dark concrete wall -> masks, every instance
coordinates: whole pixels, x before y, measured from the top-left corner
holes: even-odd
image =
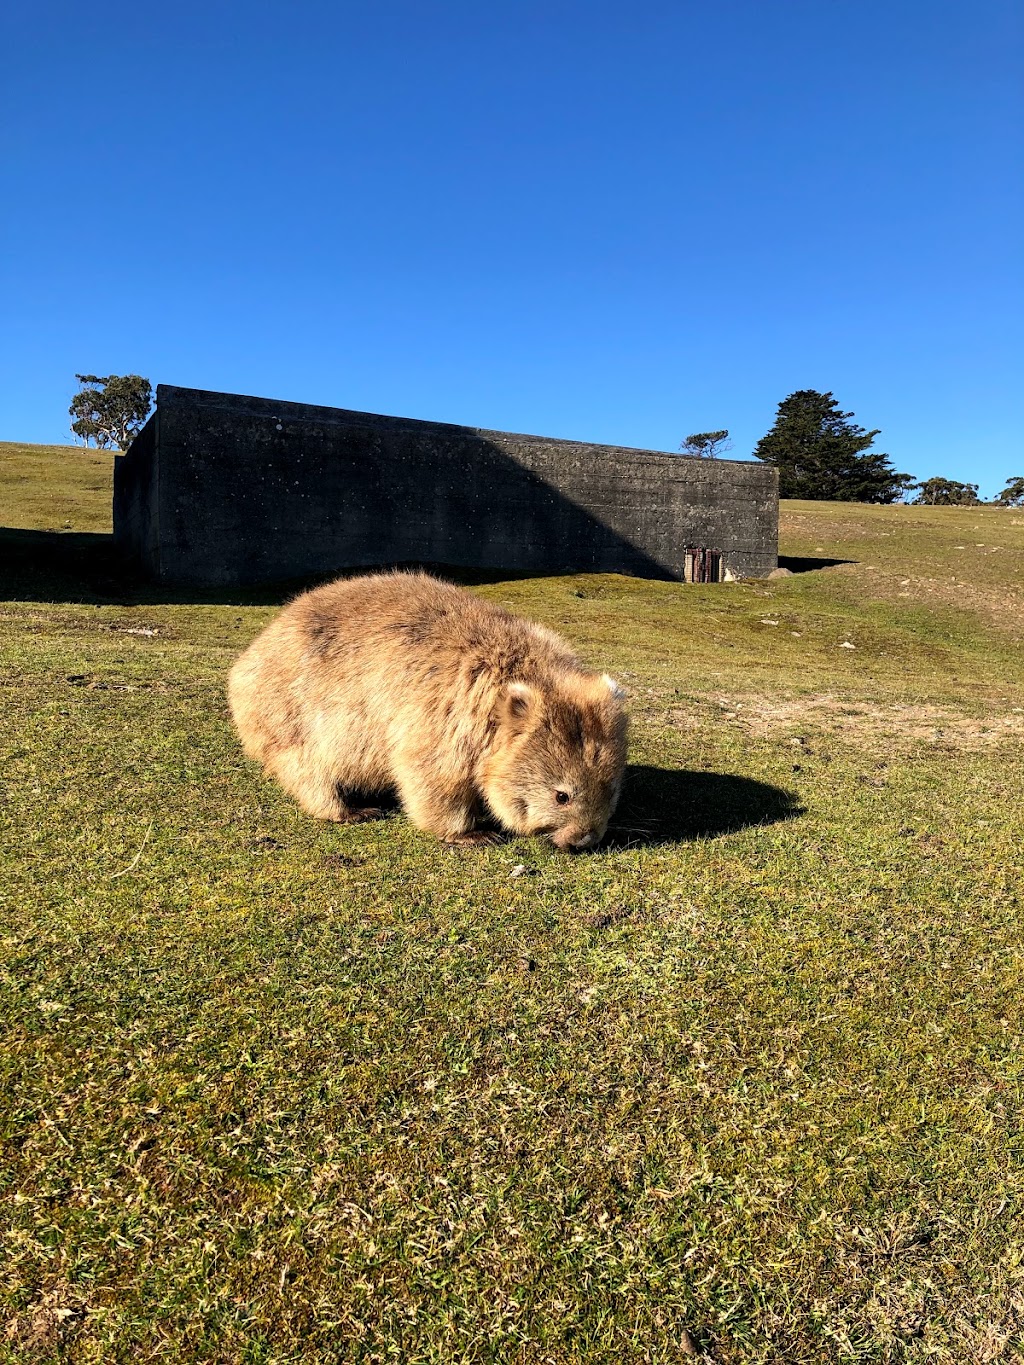
[[[158,408],[132,443],[128,455],[115,457],[114,480],[114,533],[117,544],[127,556],[139,562],[151,573],[158,575],[159,562],[158,525],[158,466],[157,455],[160,412]]]
[[[617,572],[641,576],[682,578],[687,546],[721,549],[725,569],[735,577],[762,576],[777,566],[777,471],[761,463],[699,459],[162,386],[157,389],[157,411],[115,468],[114,521],[117,543],[160,581],[214,586],[246,584],[307,577],[352,567],[412,562],[544,572]]]

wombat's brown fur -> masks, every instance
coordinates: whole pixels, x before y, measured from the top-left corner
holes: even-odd
[[[472,843],[494,838],[473,827],[489,813],[503,828],[518,834],[547,834],[560,849],[587,849],[599,843],[618,798],[626,753],[626,722],[621,691],[610,677],[586,669],[558,636],[454,586],[419,573],[388,573],[336,581],[294,599],[237,660],[229,677],[229,703],[244,747],[312,816],[346,822],[378,813],[352,806],[351,795],[395,791],[413,823],[449,842]]]

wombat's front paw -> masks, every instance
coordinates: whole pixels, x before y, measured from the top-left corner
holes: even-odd
[[[504,841],[502,835],[496,831],[480,830],[473,830],[444,840],[447,847],[453,849],[459,847],[482,847],[499,845]]]
[[[366,807],[362,808],[349,808],[345,813],[338,816],[338,823],[358,823],[385,818],[387,813],[384,809],[375,807]]]

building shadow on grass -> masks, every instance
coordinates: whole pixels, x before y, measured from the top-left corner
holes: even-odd
[[[645,847],[684,842],[736,832],[752,826],[764,826],[792,819],[805,812],[793,793],[756,780],[729,774],[667,769],[644,765],[629,765],[620,803],[601,848],[612,851],[632,847]]]
[[[363,566],[274,583],[245,586],[201,587],[160,584],[138,573],[119,556],[111,533],[45,531],[0,527],[0,600],[123,606],[172,605],[279,606],[300,592],[338,577],[381,571],[388,568],[423,569],[453,582],[470,585],[555,576],[545,572],[496,568],[487,570],[428,563]]]
[[[855,564],[859,561],[844,559],[778,555],[778,567],[786,569],[795,574],[814,571],[849,564]]]

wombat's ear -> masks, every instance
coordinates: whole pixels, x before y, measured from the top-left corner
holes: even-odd
[[[625,690],[619,683],[608,674],[603,673],[601,680],[607,688],[614,700],[619,701],[624,700],[626,695]]]
[[[507,683],[502,696],[502,717],[510,727],[516,730],[522,729],[536,710],[539,699],[534,687],[522,682],[515,681]]]

